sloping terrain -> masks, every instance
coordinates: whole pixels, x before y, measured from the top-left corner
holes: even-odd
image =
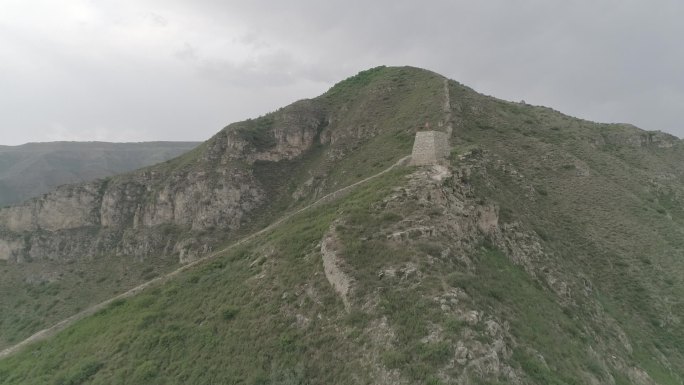
[[[154,142],[132,143],[80,142],[47,142],[45,143],[31,143],[18,146],[0,146],[0,207],[14,204],[50,191],[60,185],[107,177],[165,161],[178,156],[200,144],[195,142]]]
[[[451,131],[451,157],[441,165],[395,168],[322,205],[301,212],[263,234],[134,297],[118,301],[53,337],[0,361],[0,384],[234,383],[239,384],[495,384],[684,384],[684,295],[682,242],[683,148],[678,138],[621,124],[599,124],[572,118],[547,108],[507,102],[484,96],[450,80],[445,94],[443,77],[413,68],[377,68],[344,81],[319,98],[294,104],[297,113],[279,122],[278,113],[229,127],[197,151],[209,151],[222,136],[231,138],[223,148],[226,161],[214,163],[212,169],[187,167],[188,173],[216,173],[232,161],[264,198],[242,216],[247,219],[220,237],[212,232],[214,250],[324,195],[380,171],[410,153],[413,133],[427,121],[433,128]],[[290,127],[317,126],[308,146],[287,147],[307,134],[283,141],[282,121],[297,122]],[[198,161],[182,158],[148,172],[164,173]],[[10,258],[4,264],[5,271],[38,263]]]
[[[10,345],[89,305],[111,296],[111,289],[122,291],[172,268],[179,263],[190,261],[267,224],[285,210],[306,205],[319,197],[386,168],[411,151],[413,132],[428,119],[436,120],[443,115],[440,104],[431,101],[443,99],[443,78],[428,72],[404,68],[369,70],[340,83],[327,93],[315,99],[300,101],[257,119],[231,124],[208,141],[180,157],[142,170],[80,185],[63,186],[47,195],[0,211],[0,262],[8,260],[0,271],[0,289],[7,295],[0,298],[0,308],[14,310],[0,313],[0,348]]]

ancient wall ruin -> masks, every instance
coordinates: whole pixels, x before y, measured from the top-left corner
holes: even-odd
[[[421,131],[416,133],[412,154],[411,165],[427,165],[436,164],[445,159],[446,159],[449,154],[449,142],[447,134],[445,132],[433,131]]]

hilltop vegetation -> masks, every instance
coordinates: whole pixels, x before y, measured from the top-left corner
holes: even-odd
[[[481,95],[455,82],[447,82],[450,111],[444,111],[444,78],[420,69],[378,67],[345,80],[320,97],[299,102],[261,118],[230,125],[209,142],[184,157],[151,168],[145,172],[172,173],[178,170],[216,175],[239,169],[265,196],[240,225],[212,238],[215,250],[333,191],[381,171],[410,153],[413,134],[428,121],[432,127],[453,126],[451,158],[442,165],[398,168],[374,179],[338,199],[300,213],[274,229],[137,296],[117,302],[50,339],[0,361],[1,384],[188,384],[418,384],[684,384],[683,242],[684,150],[678,138],[621,124],[600,124],[573,118],[547,108],[508,102]],[[44,303],[46,294],[67,302],[62,288],[34,296]],[[229,154],[229,161],[204,163],[218,152]],[[168,225],[180,237],[194,234],[190,230]],[[23,264],[8,260],[5,272],[20,268]],[[1,305],[24,309],[35,302]],[[324,269],[323,254],[335,262]],[[78,260],[75,267],[99,262]]]

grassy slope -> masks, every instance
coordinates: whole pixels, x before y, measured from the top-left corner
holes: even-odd
[[[171,269],[175,264],[165,258],[150,258],[143,260],[126,257],[110,257],[89,261],[85,263],[74,261],[65,264],[54,261],[24,263],[20,265],[11,264],[0,260],[0,291],[4,294],[0,299],[0,331],[0,349],[15,344],[31,335],[68,317],[93,304],[118,294],[125,288],[133,287]]]
[[[565,116],[548,109],[478,98],[464,103],[478,104],[481,116],[462,116],[472,125],[467,125],[456,140],[464,147],[475,145],[486,150],[493,157],[485,175],[475,181],[482,193],[497,202],[508,221],[519,220],[537,232],[553,257],[548,263],[562,270],[571,289],[576,293],[586,290],[584,280],[590,284],[591,295],[585,302],[564,306],[564,311],[594,330],[579,335],[588,345],[606,343],[613,352],[626,355],[659,383],[682,383],[681,373],[684,366],[684,333],[680,323],[684,313],[680,300],[684,295],[684,257],[681,238],[683,219],[681,208],[683,193],[681,164],[684,159],[681,143],[675,139],[673,148],[638,145],[643,132],[627,126],[597,124]],[[633,352],[624,352],[610,328],[589,304],[595,302],[616,322],[629,338]],[[548,350],[556,344],[539,344],[540,349]],[[512,176],[510,170],[518,170],[525,178]],[[567,355],[559,352],[555,355],[561,363]],[[635,139],[636,145],[625,144],[624,138]],[[531,189],[535,199],[525,199]],[[625,373],[611,373],[619,380]],[[507,172],[500,164],[510,166]]]
[[[363,377],[358,360],[350,360],[347,355],[354,352],[354,319],[345,314],[340,302],[330,289],[322,271],[317,245],[338,211],[363,211],[368,203],[387,193],[388,188],[403,172],[398,171],[371,183],[338,205],[326,206],[304,213],[268,235],[181,276],[170,283],[129,300],[114,304],[111,308],[81,322],[49,341],[0,363],[0,378],[5,383],[61,384],[80,383],[107,384],[140,383],[158,384],[263,383],[352,383]]]

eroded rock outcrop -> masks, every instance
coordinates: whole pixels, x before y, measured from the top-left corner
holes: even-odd
[[[178,257],[182,261],[190,260],[211,249],[211,244],[220,233],[237,229],[248,220],[248,214],[270,201],[266,191],[247,166],[257,161],[276,162],[297,157],[310,148],[326,121],[321,110],[314,101],[301,101],[270,115],[257,122],[257,129],[246,130],[243,123],[234,124],[221,131],[206,143],[180,158],[125,175],[78,185],[63,186],[50,193],[16,206],[0,209],[0,259],[20,262],[33,259],[70,259],[109,254],[142,256],[162,253]]]
[[[325,276],[335,291],[340,297],[344,304],[346,310],[349,312],[351,308],[351,304],[349,299],[349,295],[352,284],[352,279],[343,270],[344,263],[341,254],[341,243],[338,238],[333,225],[321,242],[321,252]]]

